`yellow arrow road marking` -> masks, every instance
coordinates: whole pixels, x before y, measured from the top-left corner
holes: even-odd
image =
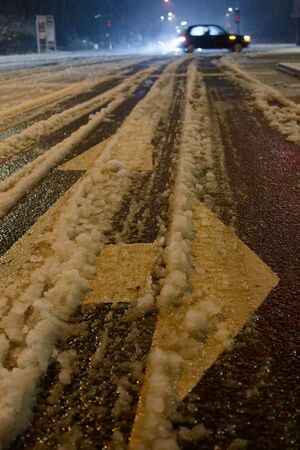
[[[38,218],[34,225],[25,233],[23,237],[18,240],[14,244],[4,255],[0,257],[0,292],[4,290],[12,281],[22,278],[22,274],[25,264],[28,272],[32,272],[36,267],[40,265],[43,257],[50,256],[51,248],[51,243],[47,244],[44,240],[43,244],[40,241],[41,237],[45,236],[47,232],[51,232],[55,223],[59,216],[61,211],[67,200],[70,193],[69,189],[45,214]],[[34,256],[33,260],[31,259],[33,254]]]
[[[164,311],[160,312],[151,352],[152,354],[158,348],[166,352],[176,352],[182,361],[179,374],[168,381],[174,386],[175,403],[181,401],[193,388],[199,381],[206,371],[230,344],[230,339],[236,335],[249,319],[251,315],[262,303],[270,291],[279,282],[278,278],[265,263],[258,258],[242,241],[211,212],[202,204],[195,209],[193,223],[197,236],[193,242],[194,257],[193,262],[195,272],[190,278],[191,293],[182,306],[171,311]],[[145,408],[151,388],[151,379],[154,369],[151,364],[150,356],[131,439],[130,450],[137,449],[143,432],[146,409]]]
[[[152,145],[142,145],[142,148],[127,147],[123,148],[119,146],[116,151],[112,151],[111,159],[116,159],[122,162],[127,170],[146,171],[153,171],[153,149]],[[59,169],[64,170],[86,170],[90,169],[95,161],[101,154],[104,150],[106,146],[111,139],[111,137],[98,144],[76,157],[60,166]]]
[[[151,285],[151,275],[157,255],[156,244],[121,244],[115,245],[106,245],[101,251],[96,263],[96,271],[97,275],[90,282],[92,289],[85,297],[85,303],[124,302],[131,302],[146,294]]]
[[[67,197],[68,192],[61,198],[41,217],[37,221],[26,233],[20,240],[18,240],[8,252],[0,258],[0,291],[6,287],[12,279],[19,277],[25,262],[29,264],[30,257],[37,241],[40,236],[46,233],[54,223]],[[141,171],[152,170],[152,154],[153,148],[150,144],[141,148],[118,148],[118,153],[112,156],[126,163],[126,168]],[[87,170],[91,168],[96,160],[101,154],[111,138],[109,138],[100,143],[64,164],[58,167],[59,170]],[[69,90],[75,89],[77,86],[72,86]],[[136,154],[140,155],[136,159]],[[62,91],[56,94],[58,96]],[[33,264],[34,268],[37,265]]]
[[[93,165],[96,160],[101,154],[110,139],[110,138],[104,141],[85,151],[81,154],[67,162],[59,166],[59,170],[89,170]]]
[[[41,256],[49,256],[50,245],[36,245],[40,238],[48,232],[52,230],[59,216],[62,209],[69,197],[71,187],[46,213],[39,217],[35,224],[0,258],[0,292],[4,290],[12,280],[17,279],[23,271],[24,264],[32,265],[32,269],[37,266],[39,254],[42,253]],[[103,148],[107,140],[83,153],[77,157],[58,167],[58,170],[88,170],[101,153]],[[35,256],[35,262],[29,262],[33,253]],[[75,184],[79,182],[78,180]]]
[[[62,209],[66,204],[71,194],[71,190],[80,182],[80,179],[70,188],[41,216],[37,220],[27,232],[17,241],[13,245],[4,255],[0,257],[0,292],[4,290],[12,281],[23,278],[22,275],[24,268],[28,273],[32,273],[35,269],[43,263],[43,258],[49,257],[52,252],[52,243],[40,238],[46,237],[46,233],[51,233],[61,213]],[[24,277],[27,281],[29,284],[30,280]]]
[[[111,159],[116,159],[122,162],[127,170],[146,171],[153,171],[153,146],[150,144],[137,143],[136,146],[126,147],[128,146],[120,146],[113,150],[111,155]],[[137,130],[131,130],[131,133],[137,133]]]
[[[168,323],[169,328],[180,327],[180,318],[186,318],[186,312],[191,311],[197,313],[199,303],[208,300],[215,304],[219,310],[216,326],[208,335],[207,339],[198,343],[197,351],[182,355],[187,362],[185,367],[177,384],[179,398],[184,398],[228,345],[230,338],[236,335],[267,296],[272,288],[278,284],[278,278],[266,264],[235,235],[231,229],[227,227],[210,211],[203,205],[199,205],[194,215],[193,225],[197,236],[193,244],[194,258],[193,263],[195,271],[190,280],[192,290],[191,303],[170,316],[162,317],[154,340],[155,344],[161,346],[166,337],[163,331]],[[193,324],[189,324],[192,333]]]

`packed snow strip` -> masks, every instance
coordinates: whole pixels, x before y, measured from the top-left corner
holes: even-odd
[[[129,89],[131,85],[137,86],[135,84],[146,78],[153,69],[153,68],[138,73],[127,79],[115,87],[85,102],[75,106],[60,113],[53,115],[49,118],[38,122],[30,126],[20,133],[12,136],[0,143],[0,162],[12,156],[37,141],[42,137],[50,134],[67,125],[76,119],[92,111],[96,108],[101,107],[106,103],[112,100]]]
[[[223,57],[219,63],[222,67],[224,67],[234,80],[251,92],[255,100],[254,105],[258,110],[262,112],[271,126],[276,129],[290,141],[300,145],[300,106],[282,95],[275,89],[261,82],[241,69],[231,57]],[[272,100],[276,102],[272,104]]]
[[[210,301],[199,302],[193,307],[193,301],[189,293],[191,289],[189,279],[193,271],[193,261],[192,242],[195,237],[195,232],[193,228],[193,219],[195,208],[198,203],[197,194],[199,187],[197,178],[198,174],[199,155],[203,153],[208,155],[206,161],[209,168],[212,148],[207,98],[201,74],[197,70],[196,63],[190,66],[188,77],[187,94],[181,144],[177,164],[177,175],[175,183],[174,194],[171,199],[172,219],[168,236],[165,255],[166,269],[166,276],[162,283],[162,288],[158,299],[159,315],[158,327],[161,318],[174,314],[181,305],[192,305],[183,318],[179,328],[170,330],[169,336],[164,339],[158,339],[160,331],[156,330],[153,347],[148,362],[147,372],[131,441],[130,450],[175,450],[179,448],[176,442],[176,436],[168,419],[168,412],[172,411],[178,400],[178,394],[175,387],[183,370],[185,359],[184,352],[194,351],[197,342],[194,338],[194,327],[208,326],[214,315],[219,312],[219,308]],[[214,172],[210,171],[211,177]]]
[[[86,65],[96,61],[106,65],[116,64],[116,59],[119,61],[123,59],[125,63],[128,61],[128,55],[109,54],[105,54],[97,52],[90,52],[83,51],[79,52],[58,52],[54,55],[45,54],[21,55],[0,55],[0,70],[4,72],[3,76],[12,73],[12,69],[16,68],[19,72],[24,71],[27,73],[36,73],[37,70],[41,70],[49,72],[55,72],[58,66],[49,65],[49,63],[56,62],[60,65],[68,66],[75,66]],[[138,59],[145,59],[145,56],[134,57],[133,55],[132,60],[136,61]]]
[[[42,259],[40,266],[33,273],[24,274],[25,279],[17,280],[7,288],[0,300],[0,393],[0,448],[3,448],[28,426],[32,413],[35,392],[40,378],[46,371],[54,350],[55,341],[70,316],[81,303],[89,287],[88,279],[94,275],[95,259],[105,242],[105,232],[110,229],[112,218],[119,208],[123,197],[130,187],[130,174],[122,160],[128,148],[135,147],[134,157],[138,168],[146,139],[148,146],[153,139],[159,120],[164,117],[172,102],[173,72],[181,61],[169,65],[168,75],[158,80],[147,95],[135,108],[118,131],[107,144],[102,154],[83,178],[73,187],[72,192],[50,237],[44,239],[52,243],[52,253],[46,257],[37,256]],[[111,160],[112,155],[119,156],[115,149],[119,149],[120,160]],[[143,132],[145,122],[149,124]]]
[[[28,111],[57,101],[72,94],[79,86],[74,85],[72,86],[68,86],[62,89],[57,86],[55,92],[49,92],[49,85],[48,88],[48,92],[40,92],[39,97],[33,100],[28,101],[27,97],[23,103],[18,92],[16,93],[16,97],[15,101],[19,103],[16,106],[12,105],[8,105],[8,108],[4,109],[0,111],[0,120],[4,121],[14,116]],[[13,100],[12,95],[10,97],[11,102]],[[24,86],[24,90],[26,90],[26,86]]]
[[[43,67],[33,69],[7,73],[1,75],[1,78],[12,85],[25,82],[31,84],[43,82],[47,83],[58,82],[83,81],[89,81],[94,80],[100,76],[107,76],[111,74],[115,74],[116,71],[122,71],[128,68],[134,64],[148,60],[150,58],[140,57],[129,59],[119,59],[103,60],[95,59],[75,61],[68,63],[60,63],[59,65],[51,66],[48,65]]]
[[[4,215],[7,211],[48,173],[51,169],[59,164],[72,150],[76,145],[90,134],[93,130],[99,126],[101,122],[127,98],[131,95],[136,88],[138,84],[149,76],[148,70],[146,73],[138,74],[126,82],[114,92],[115,99],[97,113],[90,118],[89,122],[81,127],[70,136],[46,152],[0,183],[0,217]],[[111,93],[103,96],[102,103],[106,101],[111,98]]]
[[[134,64],[144,60],[131,60],[121,64],[112,64],[107,67],[102,67],[90,65],[88,68],[86,66],[72,67],[60,70],[56,69],[55,73],[34,73],[27,77],[20,79],[9,80],[3,87],[3,95],[0,94],[0,99],[3,100],[0,113],[0,117],[5,118],[9,117],[41,107],[53,105],[53,102],[58,101],[63,97],[70,96],[75,93],[78,94],[87,90],[91,89],[101,81],[103,82],[112,77],[122,76],[124,71]],[[5,102],[7,98],[12,104],[12,95],[8,95],[10,88],[16,95],[15,103],[19,103],[14,106],[14,103],[5,108]],[[39,98],[28,100],[34,89],[34,96],[39,91]],[[59,90],[59,85],[71,84],[73,85]],[[49,89],[55,89],[56,92],[49,93]],[[44,91],[45,85],[48,88]]]

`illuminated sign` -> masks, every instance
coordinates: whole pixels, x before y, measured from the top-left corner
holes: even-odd
[[[37,44],[38,52],[41,53],[51,51],[55,51],[56,47],[55,26],[54,17],[50,15],[37,15],[36,18],[36,24]]]

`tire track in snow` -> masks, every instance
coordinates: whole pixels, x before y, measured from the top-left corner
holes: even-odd
[[[263,116],[263,111],[255,111],[249,100],[249,90],[227,78],[221,77],[205,78],[206,87],[217,114],[215,118],[220,128],[226,161],[227,173],[236,203],[235,212],[235,228],[242,240],[279,274],[280,282],[256,312],[254,320],[246,325],[236,337],[233,349],[221,356],[183,401],[174,415],[170,418],[179,434],[179,442],[181,450],[209,450],[215,447],[261,449],[296,448],[298,431],[297,416],[297,341],[297,276],[295,272],[297,264],[297,213],[299,209],[299,202],[296,191],[291,184],[289,176],[296,172],[299,150],[295,144],[290,143],[267,123]]]
[[[34,107],[29,111],[22,112],[6,120],[0,121],[0,142],[15,134],[19,133],[33,124],[39,121],[48,119],[52,115],[62,112],[79,104],[87,101],[99,95],[121,83],[124,76],[128,77],[140,71],[145,69],[155,62],[159,62],[159,58],[151,58],[149,60],[138,62],[129,66],[126,66],[120,69],[114,70],[109,74],[108,73],[100,83],[87,84],[83,91],[75,94],[70,94],[65,98],[61,100],[57,99],[52,102],[48,105],[42,108],[47,111],[40,112],[41,108],[39,104],[35,111]]]
[[[84,171],[66,171],[54,170],[28,193],[24,199],[11,211],[7,214],[4,218],[0,219],[0,256],[6,253],[7,250],[29,230],[39,217],[46,213],[51,206],[72,187],[75,182],[84,174]]]
[[[111,238],[112,242],[116,239],[129,243],[140,242],[149,243],[154,242],[158,235],[161,226],[167,226],[167,220],[170,190],[172,181],[174,174],[174,166],[176,158],[176,147],[180,134],[180,123],[182,115],[182,98],[184,98],[185,88],[185,80],[179,76],[175,78],[175,84],[173,101],[170,116],[167,122],[160,122],[157,130],[157,134],[153,140],[154,152],[153,159],[154,169],[151,173],[141,174],[135,174],[133,177],[133,190],[129,192],[128,197],[116,219],[117,236]],[[163,191],[164,195],[160,195]],[[186,70],[186,63],[184,67]]]
[[[55,448],[59,445],[69,445],[74,441],[82,449],[93,449],[96,445],[102,448],[113,440],[118,449],[125,448],[125,441],[129,437],[138,399],[139,387],[143,378],[143,370],[150,347],[156,322],[156,312],[129,322],[124,320],[129,304],[123,304],[121,299],[119,304],[93,305],[84,305],[72,319],[58,345],[57,362],[52,365],[42,383],[40,399],[36,408],[35,419],[31,428],[11,448],[17,449],[34,448],[39,444],[49,448]],[[148,173],[142,180],[148,179],[148,186],[143,186],[142,194],[131,200],[127,196],[119,212],[116,212],[111,237],[119,234],[121,221],[137,220],[140,211],[151,210],[142,232],[145,237],[147,225],[152,219],[151,234],[145,239],[152,240],[157,238],[158,222],[157,213],[164,215],[168,206],[168,198],[173,176],[173,166],[176,154],[175,148],[180,135],[181,119],[184,104],[185,78],[179,76],[175,79],[173,100],[168,119],[160,123],[159,137],[154,140],[155,150],[153,175]],[[157,208],[151,209],[151,196],[158,195],[158,187],[167,189],[166,201]],[[132,242],[137,228],[122,226],[122,241]],[[69,373],[72,377],[72,384],[62,378],[61,364],[65,366],[67,379]],[[138,216],[132,218],[129,212],[133,204]],[[140,176],[134,173],[131,182],[134,186]],[[111,434],[114,426],[123,432]],[[171,138],[164,139],[165,132],[170,132]],[[180,69],[184,73],[187,66],[186,62]],[[144,238],[139,235],[136,240],[141,243]],[[121,218],[120,211],[127,211]],[[55,422],[50,418],[55,416]]]
[[[77,129],[70,136],[60,142],[60,130],[56,133],[56,138],[59,142],[48,152],[41,155],[32,162],[4,181],[0,185],[0,200],[2,216],[30,189],[35,185],[53,168],[63,161],[68,155],[71,158],[104,140],[115,132],[126,116],[138,102],[142,98],[146,95],[150,88],[156,81],[158,76],[163,70],[165,66],[159,68],[154,70],[150,76],[147,76],[147,71],[136,75],[123,84],[120,88],[115,88],[119,91],[108,94],[108,98],[117,97],[109,103],[92,117],[88,113],[84,118],[89,121],[78,129],[79,123],[79,119],[74,122],[70,125],[72,132],[75,127]],[[110,120],[116,119],[109,122],[102,120],[110,114],[112,115]],[[103,102],[108,101],[105,96]]]
[[[21,161],[17,163],[18,159],[15,155],[23,151],[23,153],[28,152],[27,158],[30,162],[34,156],[34,152],[38,154],[47,149],[49,146],[44,149],[42,145],[49,141],[51,146],[51,136],[53,140],[52,146],[56,144],[55,137],[60,129],[64,138],[68,135],[68,124],[72,132],[72,123],[78,120],[80,124],[80,117],[84,116],[82,122],[91,114],[95,113],[101,107],[115,96],[122,91],[122,85],[128,83],[128,79],[119,77],[114,80],[106,80],[95,87],[95,89],[87,93],[80,93],[76,100],[75,104],[73,104],[73,99],[67,99],[63,102],[64,109],[53,114],[46,115],[45,119],[33,124],[25,129],[15,136],[10,137],[0,144],[0,160],[5,161],[0,166],[0,172],[2,167],[3,174],[1,180],[13,172],[14,164],[22,165]],[[147,68],[148,64],[139,63],[126,72],[126,75],[130,77],[134,80],[139,73],[143,73]],[[20,158],[22,161],[22,154]],[[9,161],[13,158],[12,162]]]
[[[144,80],[129,97],[119,104],[112,113],[110,122],[101,123],[81,141],[73,145],[68,155],[64,159],[60,159],[58,163],[64,162],[75,157],[111,136],[115,133],[127,116],[141,99],[146,96],[150,89],[157,80],[157,76],[164,70],[164,65],[155,71],[152,75]],[[2,255],[33,225],[31,212],[32,204],[32,196],[36,198],[40,198],[41,205],[44,201],[42,193],[43,191],[44,181],[39,181],[35,188],[32,183],[33,192],[26,194],[25,185],[20,194],[26,195],[22,201],[18,203],[2,218],[0,218],[0,228],[1,232],[0,239],[0,254]],[[47,176],[50,181],[53,177],[53,168]],[[46,206],[40,208],[41,215],[47,210]],[[25,213],[27,221],[23,219]],[[10,202],[12,196],[8,195]],[[61,194],[65,193],[61,191]]]
[[[86,66],[100,66],[114,64],[123,60],[127,60],[127,56],[117,58],[105,57],[101,56],[101,61],[96,57],[85,57],[79,56],[74,58],[68,58],[59,60],[52,63],[46,63],[43,65],[37,65],[32,67],[24,68],[26,67],[19,68],[17,73],[15,72],[14,67],[8,68],[5,72],[5,65],[7,68],[7,61],[1,62],[0,60],[0,67],[3,66],[2,72],[2,76],[4,81],[10,81],[14,83],[18,80],[24,78],[28,78],[31,80],[33,76],[47,74],[55,72],[63,72],[70,69],[75,68],[82,68]]]
[[[105,92],[105,91],[114,87],[122,81],[121,77],[116,75],[115,77],[111,77],[103,80],[99,83],[92,85],[86,85],[83,91],[75,94],[71,93],[65,95],[63,99],[56,99],[45,106],[36,105],[38,106],[33,108],[28,112],[23,112],[3,121],[2,124],[0,134],[0,142],[16,134],[21,132],[36,122],[47,119],[53,115],[64,111],[67,109],[89,100]],[[44,111],[40,112],[42,108]]]

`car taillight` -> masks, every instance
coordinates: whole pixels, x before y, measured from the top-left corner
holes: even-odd
[[[186,41],[186,37],[184,36],[180,36],[177,38],[178,42],[182,42],[182,43]]]

